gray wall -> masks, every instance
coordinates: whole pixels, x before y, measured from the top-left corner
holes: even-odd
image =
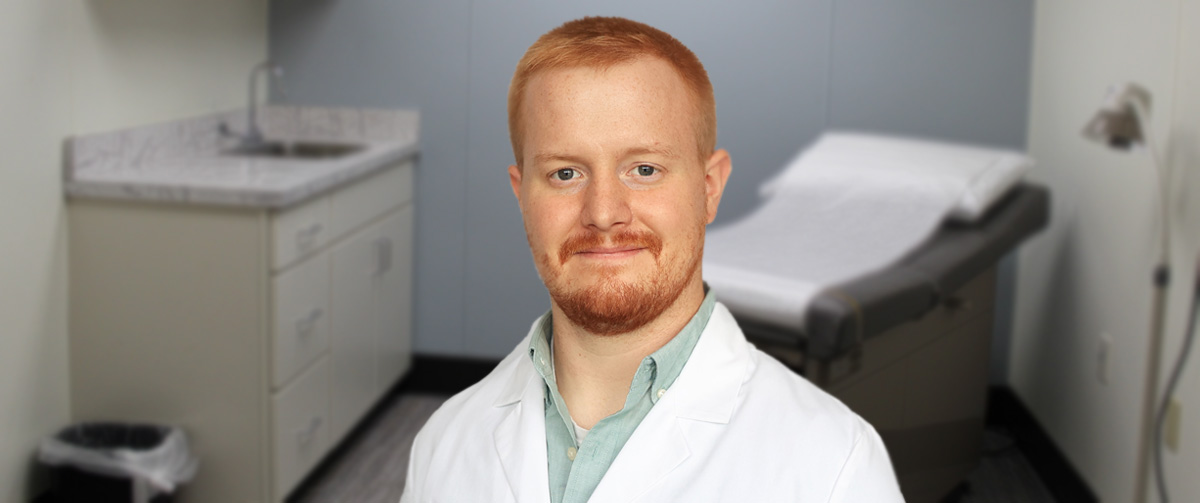
[[[705,64],[716,89],[720,146],[731,152],[735,169],[716,224],[731,222],[757,205],[756,188],[824,128],[841,127],[924,135],[1013,147],[1024,146],[1033,0],[993,2],[950,0],[823,0],[718,2],[664,1],[553,2],[464,0],[429,2],[410,0],[275,0],[271,10],[271,54],[286,67],[288,95],[278,100],[309,104],[419,108],[422,113],[422,157],[418,174],[416,349],[420,353],[492,358],[503,356],[523,337],[533,319],[548,308],[548,298],[533,266],[504,168],[513,161],[506,128],[505,98],[512,70],[525,49],[542,33],[567,20],[586,15],[621,15],[645,22],[670,32],[694,50]]]

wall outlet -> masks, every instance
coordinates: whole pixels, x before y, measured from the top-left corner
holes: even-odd
[[[1101,333],[1099,339],[1097,351],[1097,359],[1096,376],[1099,382],[1104,385],[1109,385],[1111,355],[1113,342],[1111,336],[1106,333]]]
[[[1178,453],[1180,444],[1182,404],[1177,398],[1171,397],[1168,405],[1167,412],[1164,424],[1163,439],[1165,445],[1174,453]]]

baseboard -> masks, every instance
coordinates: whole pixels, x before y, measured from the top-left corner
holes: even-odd
[[[498,364],[500,360],[475,359],[456,357],[416,355],[411,370],[400,387],[402,392],[436,393],[455,394],[478,382],[488,375]]]
[[[1017,445],[1056,501],[1065,502],[1093,503],[1099,500],[1017,395],[1007,386],[993,386],[989,388],[988,399],[987,424],[1003,426],[1011,432]]]

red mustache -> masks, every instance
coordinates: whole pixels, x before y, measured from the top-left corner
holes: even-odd
[[[568,258],[581,251],[599,247],[614,248],[634,247],[648,249],[657,260],[663,245],[661,238],[650,232],[624,231],[606,238],[604,234],[588,233],[570,237],[561,246],[559,252],[560,265],[565,264]]]

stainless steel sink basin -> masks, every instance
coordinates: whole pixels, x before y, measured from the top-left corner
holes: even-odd
[[[309,142],[303,141],[291,142],[270,141],[255,145],[240,145],[223,153],[227,155],[296,159],[330,159],[337,158],[352,154],[362,150],[365,145],[345,143],[323,142]]]

